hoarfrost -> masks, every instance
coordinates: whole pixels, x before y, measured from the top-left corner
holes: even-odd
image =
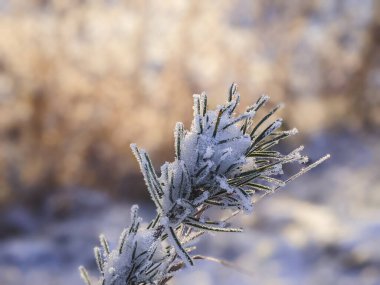
[[[297,129],[282,131],[277,130],[282,126],[283,119],[278,119],[268,123],[269,119],[282,105],[276,106],[255,125],[253,121],[258,111],[269,99],[267,95],[262,96],[242,114],[235,116],[235,111],[240,101],[240,96],[237,92],[237,85],[233,84],[230,89],[227,102],[213,110],[207,110],[207,94],[194,95],[194,117],[190,130],[186,131],[182,123],[177,123],[174,130],[175,158],[173,162],[165,162],[161,167],[161,172],[158,177],[147,153],[132,143],[131,148],[138,162],[150,195],[156,206],[157,214],[146,229],[141,229],[142,220],[138,216],[138,206],[133,206],[131,210],[132,222],[131,226],[122,232],[117,249],[111,251],[105,237],[101,236],[100,240],[103,249],[95,248],[96,260],[105,285],[138,284],[160,284],[184,265],[193,266],[193,261],[190,255],[192,248],[188,248],[184,245],[208,231],[227,232],[241,232],[240,228],[227,228],[226,219],[211,221],[204,219],[205,212],[213,207],[234,210],[230,217],[241,211],[251,213],[253,209],[253,196],[258,192],[265,192],[261,197],[278,189],[324,161],[327,156],[308,166],[285,181],[273,177],[283,174],[283,165],[294,162],[307,163],[307,157],[302,155],[303,145],[285,155],[272,149],[279,141],[297,133]],[[87,272],[81,267],[81,275],[87,284],[90,284]]]

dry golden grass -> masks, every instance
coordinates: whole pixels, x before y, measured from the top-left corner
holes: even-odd
[[[133,141],[150,150],[157,159],[170,159],[172,148],[172,128],[178,119],[188,123],[191,116],[191,96],[193,92],[209,91],[215,102],[219,101],[232,81],[238,81],[245,104],[264,92],[272,96],[274,102],[283,101],[288,103],[284,116],[291,126],[296,125],[305,133],[342,124],[344,115],[355,110],[358,95],[352,98],[350,91],[352,78],[357,78],[356,86],[361,85],[366,88],[359,96],[366,96],[371,104],[367,121],[379,124],[377,91],[379,62],[365,66],[369,48],[375,44],[370,38],[375,17],[369,0],[359,8],[337,1],[335,10],[320,0],[264,1],[254,4],[249,1],[218,1],[217,7],[213,1],[188,2],[184,1],[6,1],[0,16],[0,200],[19,197],[23,193],[49,191],[61,186],[82,185],[98,188],[119,188],[124,178],[137,167],[130,153],[129,144]],[[365,75],[362,79],[357,72]],[[368,104],[361,107],[364,111]]]

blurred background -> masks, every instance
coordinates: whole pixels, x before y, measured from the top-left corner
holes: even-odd
[[[114,245],[123,227],[127,226],[130,204],[139,203],[148,222],[154,212],[128,144],[134,142],[148,150],[157,169],[165,160],[172,161],[174,152],[172,131],[176,121],[183,121],[188,128],[192,114],[192,94],[207,91],[211,108],[224,101],[230,84],[237,81],[242,98],[241,110],[264,93],[271,95],[272,106],[283,101],[287,106],[280,112],[288,128],[297,127],[301,134],[282,145],[286,151],[302,143],[312,162],[327,153],[333,155],[329,161],[288,186],[282,191],[257,203],[254,216],[243,216],[237,221],[247,228],[245,233],[236,235],[220,234],[205,238],[200,245],[201,253],[225,259],[252,272],[251,276],[207,262],[200,262],[195,269],[183,271],[171,284],[272,284],[380,284],[380,0],[201,1],[73,0],[0,0],[0,284],[82,284],[76,268],[82,263],[95,273],[92,249],[100,232],[106,233]]]

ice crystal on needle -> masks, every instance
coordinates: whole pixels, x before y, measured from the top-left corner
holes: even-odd
[[[137,214],[138,207],[136,205],[132,207],[132,225],[121,233],[117,248],[111,251],[106,238],[101,234],[100,241],[102,248],[95,247],[94,252],[98,268],[101,274],[99,284],[109,285],[142,284],[162,284],[163,281],[171,277],[170,268],[175,265],[176,255],[172,247],[168,246],[164,247],[160,237],[160,228],[155,228],[141,229],[141,219]],[[91,283],[87,273],[84,268],[81,268],[82,278],[89,284]]]
[[[174,130],[175,158],[173,162],[167,162],[161,166],[161,174],[157,174],[146,151],[132,144],[131,148],[139,164],[148,190],[157,210],[157,217],[143,230],[139,229],[140,222],[137,216],[137,210],[133,210],[133,223],[129,230],[123,232],[118,250],[110,251],[105,238],[101,236],[102,251],[96,247],[95,252],[103,284],[165,284],[175,271],[186,265],[193,265],[193,259],[190,254],[192,249],[184,245],[208,231],[239,232],[240,228],[231,228],[225,219],[209,220],[205,214],[211,208],[230,209],[234,210],[234,215],[241,211],[248,213],[252,212],[255,195],[263,196],[274,191],[318,165],[330,156],[324,157],[303,169],[286,180],[280,180],[278,175],[283,174],[283,165],[290,163],[306,163],[308,159],[301,154],[303,145],[286,154],[281,153],[273,148],[279,142],[297,133],[297,129],[281,130],[283,119],[270,119],[282,105],[277,106],[260,119],[256,120],[259,110],[269,100],[269,96],[262,96],[239,116],[235,112],[240,100],[235,83],[229,90],[227,102],[213,110],[208,110],[206,94],[194,95],[194,117],[190,130],[185,130],[183,123],[177,123]],[[86,271],[82,270],[82,276],[89,281]],[[170,242],[165,247],[161,244]]]

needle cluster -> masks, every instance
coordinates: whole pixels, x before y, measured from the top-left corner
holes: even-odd
[[[132,225],[121,233],[118,247],[111,251],[104,236],[99,237],[102,249],[95,247],[95,255],[100,273],[100,284],[112,285],[127,284],[165,284],[181,267],[194,265],[194,257],[191,253],[194,248],[187,245],[205,232],[239,232],[243,230],[229,225],[226,220],[240,212],[251,213],[255,200],[273,192],[318,165],[329,157],[328,155],[301,170],[286,180],[279,179],[285,164],[294,163],[306,164],[309,158],[301,154],[303,146],[298,147],[289,153],[283,154],[274,148],[279,142],[297,133],[297,129],[281,130],[283,119],[271,119],[282,105],[276,106],[260,119],[256,119],[259,111],[269,100],[269,96],[262,96],[241,114],[235,114],[240,98],[236,84],[232,84],[228,94],[227,102],[209,111],[206,94],[194,95],[194,117],[190,130],[185,130],[183,123],[177,123],[174,130],[175,152],[174,161],[165,163],[161,166],[160,173],[156,172],[148,153],[134,144],[130,145],[138,162],[148,190],[157,210],[157,216],[142,230],[141,220],[137,215],[137,206],[132,207]],[[227,218],[210,220],[206,213],[213,208],[217,208],[224,212],[228,213]],[[81,274],[87,285],[91,284],[87,271],[81,266]]]

